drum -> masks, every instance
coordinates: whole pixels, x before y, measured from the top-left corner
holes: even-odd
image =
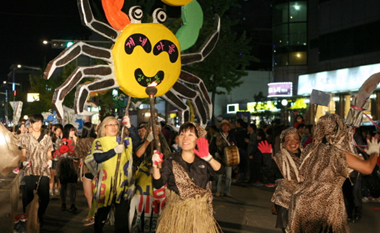
[[[234,166],[239,164],[240,162],[240,157],[239,150],[237,146],[229,146],[224,148],[224,159],[223,161],[225,166]]]

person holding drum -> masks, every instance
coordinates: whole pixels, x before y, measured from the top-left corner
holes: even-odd
[[[232,197],[231,192],[231,186],[232,166],[237,165],[239,158],[238,149],[235,145],[237,144],[236,140],[233,134],[229,133],[230,129],[230,124],[228,120],[223,120],[219,125],[220,129],[219,133],[216,134],[212,140],[209,148],[210,154],[220,162],[224,161],[223,164],[225,167],[225,183],[224,196],[228,197]],[[215,196],[220,196],[221,192],[222,174],[219,174],[216,179],[216,189]],[[224,152],[227,151],[227,153]]]
[[[220,227],[217,223],[213,216],[212,195],[209,185],[215,174],[223,174],[223,166],[216,160],[212,156],[209,152],[208,142],[205,137],[207,132],[196,123],[186,122],[179,128],[179,146],[183,149],[168,156],[163,160],[163,154],[157,151],[155,151],[152,157],[153,173],[153,186],[157,189],[167,184],[166,198],[167,198],[165,207],[158,221],[157,233],[164,232],[201,232],[216,233],[221,231]],[[162,169],[158,166],[162,163]]]

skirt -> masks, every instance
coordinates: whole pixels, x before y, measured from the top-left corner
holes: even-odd
[[[207,193],[202,197],[199,195],[193,198],[188,198],[182,201],[177,194],[173,191],[167,190],[166,195],[167,200],[163,211],[158,221],[158,227],[155,233],[179,233],[177,232],[186,233],[217,233],[222,232],[220,227],[213,216],[214,215],[210,215],[210,210],[208,202],[208,195],[212,194]]]
[[[78,177],[78,175],[76,169],[75,170],[73,159],[69,158],[60,158],[58,162],[58,167],[57,171],[59,179],[62,184],[73,183],[77,183]]]

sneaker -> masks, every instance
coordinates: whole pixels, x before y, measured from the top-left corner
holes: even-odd
[[[214,196],[219,197],[221,193],[220,192],[216,192],[215,191]]]
[[[13,171],[14,174],[18,174],[20,170],[20,168],[15,168]]]
[[[255,182],[254,184],[253,182],[253,186],[260,187],[258,186],[263,186],[263,183],[259,182]]]
[[[25,214],[20,214],[19,216],[19,220],[22,222],[26,222],[27,220],[27,215]]]
[[[275,187],[275,184],[271,183],[269,183],[264,185],[267,187]]]
[[[53,197],[54,195],[53,190],[50,190],[49,188],[49,193],[50,197]]]
[[[233,196],[229,193],[225,193],[224,196],[227,197],[231,197]]]
[[[73,204],[72,204],[69,210],[71,212],[76,212],[77,211],[77,207]]]
[[[61,210],[64,211],[66,210],[66,204],[64,202],[61,207]]]
[[[89,217],[91,218],[86,218],[84,221],[83,226],[90,226],[94,224],[94,217]]]
[[[369,200],[367,197],[363,197],[362,200],[362,202],[366,203],[370,201]]]

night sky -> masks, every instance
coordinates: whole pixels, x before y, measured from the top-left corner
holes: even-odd
[[[12,64],[20,64],[28,66],[35,66],[42,67],[44,59],[48,62],[60,53],[63,50],[53,49],[48,45],[42,45],[42,40],[63,39],[86,38],[91,32],[82,25],[78,11],[76,0],[54,0],[50,1],[44,0],[34,0],[30,1],[20,0],[13,0],[11,1],[1,1],[0,6],[0,20],[1,24],[0,31],[0,60],[0,81],[5,80]]]
[[[0,20],[1,24],[0,31],[0,81],[5,80],[12,64],[20,64],[28,66],[32,66],[43,67],[44,61],[48,62],[57,56],[63,50],[57,49],[52,49],[50,45],[41,44],[43,40],[60,39],[83,39],[87,40],[92,31],[82,25],[79,14],[76,0],[6,0],[0,2]],[[246,14],[248,19],[239,26],[244,28],[249,32],[254,27],[262,28],[265,27],[270,27],[264,18],[268,18],[269,2],[269,0],[241,0],[243,7],[237,11],[240,13],[233,13],[238,18],[244,18]],[[258,50],[258,54],[263,53]],[[253,41],[257,40],[253,37]],[[100,5],[100,0],[97,1]],[[266,25],[263,25],[264,21]]]

